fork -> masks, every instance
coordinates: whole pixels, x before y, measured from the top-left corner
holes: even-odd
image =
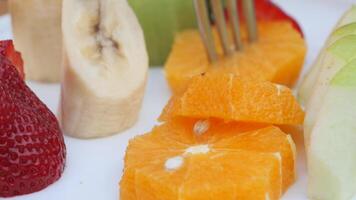
[[[222,0],[208,0],[210,2],[219,36],[222,46],[225,57],[234,53],[234,51],[240,51],[243,47],[241,38],[239,17],[236,0],[227,0],[227,4],[228,12],[233,39],[233,44],[230,42],[228,33],[227,24],[225,18]],[[197,0],[193,0],[198,25],[201,37],[207,52],[210,61],[214,62],[218,59],[218,55],[216,49],[212,32],[212,29],[209,18],[207,0]],[[249,43],[255,42],[258,38],[257,26],[255,10],[254,5],[254,0],[242,0],[243,13],[245,17],[247,26],[248,38]]]

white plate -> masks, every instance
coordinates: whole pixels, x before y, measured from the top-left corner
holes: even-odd
[[[169,97],[170,93],[162,73],[161,69],[151,69],[145,98],[139,121],[134,127],[118,135],[104,139],[90,140],[81,140],[65,137],[68,152],[67,157],[67,165],[63,176],[59,181],[42,191],[29,195],[13,198],[10,200],[117,200],[119,190],[118,183],[122,174],[123,164],[123,159],[128,140],[136,135],[148,132],[154,125],[158,116]],[[347,1],[317,0],[277,0],[277,2],[299,21],[304,30],[309,49],[305,69],[311,64],[329,33],[341,15],[350,5]],[[306,195],[307,179],[304,155],[304,151],[301,144],[299,144],[298,155],[298,180],[296,184],[290,188],[283,198],[283,200],[303,200],[307,199]],[[56,112],[59,99],[59,85],[55,84],[53,85],[33,83],[28,83],[35,92],[49,107],[52,111]],[[11,38],[10,21],[9,16],[0,17],[0,39]],[[351,2],[355,0],[347,0]]]

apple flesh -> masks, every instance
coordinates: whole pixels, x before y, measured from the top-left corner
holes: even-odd
[[[323,69],[323,64],[322,60],[326,50],[332,43],[338,39],[347,35],[354,34],[356,33],[356,29],[352,28],[356,25],[349,25],[351,24],[355,22],[356,22],[356,6],[354,6],[349,10],[344,14],[344,15],[339,21],[335,28],[336,31],[329,37],[324,47],[313,66],[306,76],[305,77],[300,87],[298,97],[299,100],[302,105],[307,105],[310,97],[312,94],[314,86],[316,83],[318,79],[321,69],[322,67]]]
[[[347,200],[352,198],[356,193],[356,102],[356,58],[343,67],[334,77],[331,81],[328,87],[324,98],[321,99],[321,106],[310,139],[310,145],[307,149],[308,157],[309,183],[308,186],[309,197],[312,199],[333,200]]]
[[[323,57],[320,62],[322,65],[316,82],[313,87],[313,92],[306,106],[306,115],[304,125],[304,129],[306,144],[308,147],[311,131],[317,118],[321,105],[320,101],[324,98],[331,80],[339,70],[349,62],[356,57],[356,35],[348,35],[340,39],[335,42],[328,47],[321,56]],[[356,33],[356,26],[354,26],[354,30]]]

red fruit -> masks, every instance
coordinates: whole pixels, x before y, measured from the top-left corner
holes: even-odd
[[[258,21],[290,21],[295,29],[303,36],[303,32],[297,21],[287,14],[279,7],[275,4],[269,0],[255,0],[256,16]],[[244,17],[242,14],[242,8],[241,1],[237,0],[240,16],[243,21],[244,21]]]
[[[10,61],[17,69],[20,74],[21,77],[24,78],[23,61],[20,53],[15,50],[12,40],[6,40],[4,41],[0,41],[0,56],[6,57],[6,58],[10,60]]]
[[[279,7],[275,4],[269,0],[255,0],[256,13],[258,21],[259,20],[269,20],[274,21],[285,20],[290,21],[293,25],[293,27],[301,33],[302,36],[303,34],[302,30],[301,28],[297,22],[297,21],[287,14]]]
[[[27,86],[10,60],[15,58],[15,62],[20,60],[16,56],[9,59],[0,56],[0,197],[8,197],[36,192],[45,188],[60,178],[64,169],[66,152],[63,136],[56,118],[51,112]]]

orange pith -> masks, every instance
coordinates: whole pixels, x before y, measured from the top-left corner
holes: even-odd
[[[295,83],[298,77],[303,64],[306,51],[306,46],[304,40],[296,30],[292,26],[289,22],[260,22],[258,26],[259,32],[259,41],[251,45],[247,45],[246,33],[242,31],[242,37],[245,44],[243,50],[228,58],[222,58],[222,49],[216,41],[217,50],[220,57],[219,61],[213,64],[209,62],[207,55],[199,34],[197,30],[188,30],[177,35],[170,55],[165,65],[165,74],[169,84],[173,91],[177,93],[185,90],[191,78],[207,71],[216,70],[233,73],[249,79],[270,81],[292,87]],[[217,34],[214,35],[217,41]]]
[[[197,120],[186,119],[170,121],[153,129],[151,133],[132,139],[126,153],[124,175],[120,184],[120,200],[155,200],[159,199],[166,200],[193,200],[218,199],[231,200],[235,199],[248,200],[265,200],[267,195],[271,200],[280,198],[282,193],[295,181],[295,158],[294,145],[287,135],[275,127],[269,126],[252,131],[244,132],[250,126],[232,122],[228,123],[217,120],[209,120],[209,129],[200,136],[195,134],[193,130]],[[167,170],[165,166],[167,160],[179,156],[183,159],[182,165],[174,169]],[[187,149],[200,145],[205,145],[209,147],[209,152],[195,154],[187,153]],[[245,130],[238,128],[245,126]]]
[[[245,80],[233,74],[208,73],[203,76],[198,76],[193,79],[185,92],[173,96],[160,118],[163,121],[171,118],[180,117],[188,117],[201,119],[208,118],[216,118],[228,121],[248,122],[269,124],[282,125],[299,125],[303,123],[304,113],[300,106],[297,102],[290,89],[286,87],[268,82],[260,81]]]

